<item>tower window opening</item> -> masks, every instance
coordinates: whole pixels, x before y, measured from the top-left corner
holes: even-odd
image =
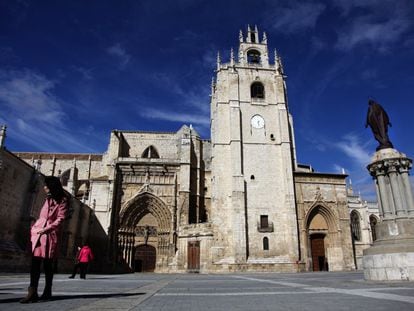
[[[261,215],[260,218],[260,227],[263,228],[268,228],[269,226],[268,215]]]
[[[254,82],[251,86],[251,98],[262,99],[264,99],[265,96],[264,91],[264,87],[262,83],[260,82]]]
[[[251,180],[255,180],[255,176],[253,175],[251,175],[250,178]]]
[[[263,250],[269,250],[269,241],[268,237],[264,237],[263,240]]]
[[[256,50],[249,50],[247,53],[247,57],[248,63],[255,64],[260,64],[260,52]]]

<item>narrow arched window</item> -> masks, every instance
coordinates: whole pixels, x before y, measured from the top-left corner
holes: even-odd
[[[264,237],[263,240],[263,250],[269,250],[269,239],[266,237]]]
[[[142,155],[142,158],[159,158],[159,155],[157,151],[154,146],[150,145],[152,146],[147,147],[144,151]]]
[[[263,84],[260,82],[254,82],[251,86],[251,98],[262,99],[264,99],[265,95],[264,88]]]
[[[360,220],[359,214],[355,211],[352,211],[351,214],[351,230],[352,236],[355,241],[360,241],[361,239]]]
[[[370,226],[371,230],[372,239],[374,242],[377,238],[376,233],[377,217],[373,215],[372,214],[369,218],[370,222]]]
[[[260,64],[261,60],[260,59],[260,52],[256,50],[249,50],[247,53],[247,59],[248,63],[253,64]]]

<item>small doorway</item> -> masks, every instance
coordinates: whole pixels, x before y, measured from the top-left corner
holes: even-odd
[[[328,271],[328,263],[325,254],[325,248],[324,241],[325,235],[323,234],[313,234],[310,236],[311,248],[311,253],[312,259],[313,271]]]
[[[156,248],[150,245],[141,245],[137,247],[136,247],[134,259],[134,271],[137,272],[152,272],[155,270],[156,262]]]
[[[190,241],[192,242],[188,242],[188,270],[191,272],[199,272],[200,266],[200,241]]]

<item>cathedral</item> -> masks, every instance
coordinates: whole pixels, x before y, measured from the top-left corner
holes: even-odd
[[[203,139],[192,126],[183,125],[177,132],[147,132],[131,130],[112,130],[107,151],[101,154],[14,153],[21,159],[36,166],[42,174],[60,176],[66,189],[91,208],[107,236],[107,259],[130,271],[181,272],[207,272],[260,271],[288,272],[311,271],[340,271],[356,269],[351,231],[346,180],[347,174],[316,173],[312,168],[297,162],[292,117],[289,112],[285,75],[280,57],[276,53],[269,55],[268,40],[265,33],[259,34],[257,27],[248,28],[246,33],[240,31],[238,52],[231,51],[229,62],[223,64],[218,56],[216,74],[211,87],[211,140]]]

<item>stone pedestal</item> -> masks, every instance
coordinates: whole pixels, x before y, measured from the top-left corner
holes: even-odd
[[[370,248],[364,250],[363,263],[365,279],[382,281],[387,280],[414,280],[414,204],[411,186],[409,181],[408,172],[412,165],[412,160],[407,158],[405,154],[401,153],[396,150],[391,148],[386,148],[376,152],[368,169],[375,180],[379,207],[380,211],[381,222],[377,224],[376,231],[377,239]]]

